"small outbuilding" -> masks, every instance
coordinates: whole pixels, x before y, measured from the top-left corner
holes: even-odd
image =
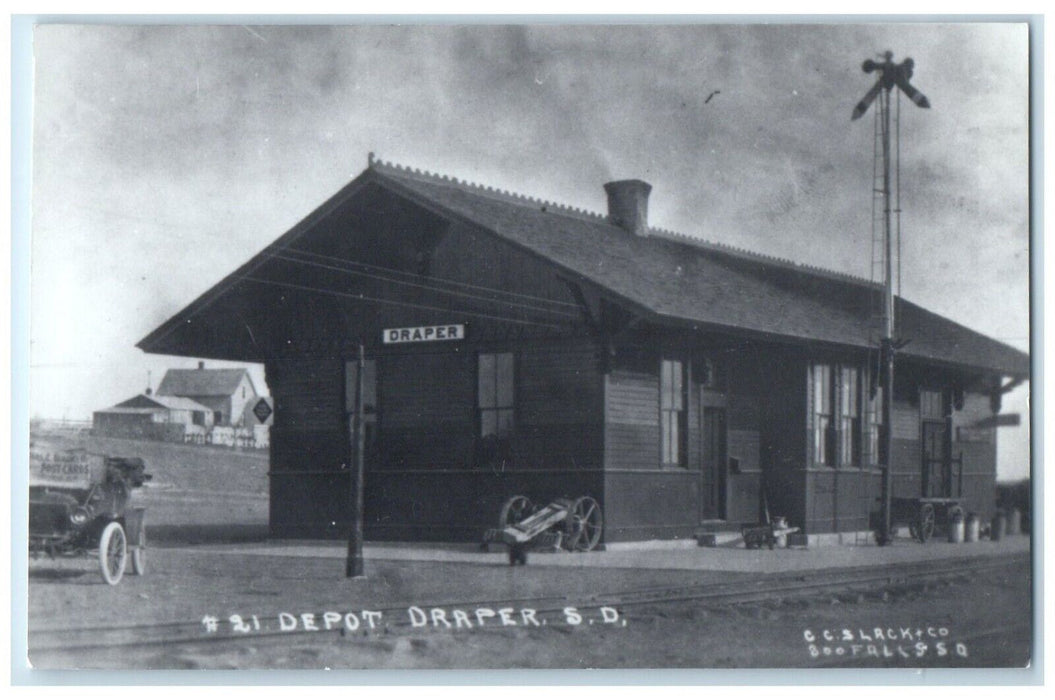
[[[148,391],[108,408],[93,413],[93,433],[97,435],[122,438],[182,441],[190,426],[198,426],[203,430],[208,430],[213,425],[213,412],[207,407],[187,398],[155,395]]]
[[[368,169],[288,232],[138,343],[147,352],[263,363],[274,400],[270,474],[270,526],[273,537],[344,537],[348,531],[357,346],[366,345],[364,385],[366,535],[372,539],[475,540],[495,521],[502,501],[516,493],[541,501],[560,496],[593,496],[604,508],[606,542],[692,536],[698,529],[758,521],[766,510],[811,534],[866,532],[879,501],[881,465],[892,464],[894,495],[962,498],[969,509],[987,517],[995,508],[996,436],[1001,394],[1029,375],[1029,356],[901,298],[896,304],[900,344],[893,397],[884,397],[878,383],[878,286],[866,280],[657,230],[646,221],[650,185],[637,180],[607,183],[608,213],[594,214],[371,160]],[[893,425],[882,424],[882,401],[892,399]],[[892,431],[893,453],[882,454],[883,433]]]

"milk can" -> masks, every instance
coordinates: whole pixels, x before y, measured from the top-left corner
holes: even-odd
[[[1006,532],[1007,535],[1016,535],[1021,533],[1021,514],[1020,510],[1016,508],[1012,508],[1009,512],[1008,517]]]
[[[1004,537],[1006,528],[1006,515],[1001,511],[997,511],[992,520],[991,529],[991,540],[998,541]]]
[[[958,510],[950,515],[948,521],[948,541],[951,543],[963,543],[965,536],[965,525],[963,513]]]
[[[967,518],[965,528],[965,542],[978,542],[980,535],[980,519],[977,514],[971,513]]]

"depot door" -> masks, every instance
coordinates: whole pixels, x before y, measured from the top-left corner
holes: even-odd
[[[949,458],[947,431],[945,421],[922,421],[923,448],[922,479],[922,497],[945,498],[952,496],[951,464]]]
[[[702,438],[700,520],[726,519],[727,467],[726,413],[725,407],[703,406],[702,411],[701,440]]]

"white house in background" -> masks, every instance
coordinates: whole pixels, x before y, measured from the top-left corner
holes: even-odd
[[[259,396],[248,371],[244,368],[234,369],[206,369],[203,362],[199,362],[198,369],[171,369],[167,371],[156,393],[157,397],[179,397],[189,399],[208,408],[211,412],[211,424],[219,426],[243,426],[247,406]]]

